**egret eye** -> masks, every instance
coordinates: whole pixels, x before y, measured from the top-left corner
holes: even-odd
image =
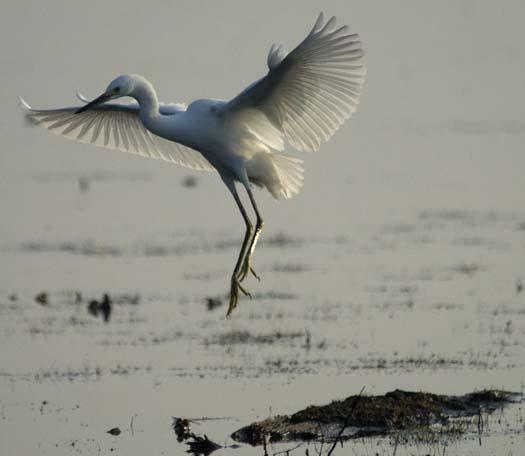
[[[120,91],[120,87],[116,87],[113,89],[114,93],[119,93]]]

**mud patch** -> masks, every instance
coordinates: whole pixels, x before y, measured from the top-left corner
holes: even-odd
[[[205,341],[205,345],[212,344],[227,346],[230,346],[234,344],[270,344],[282,343],[299,338],[303,338],[306,336],[304,332],[300,331],[292,332],[285,332],[277,331],[266,334],[253,334],[248,331],[238,331],[234,330],[217,336],[211,339]]]
[[[275,442],[279,441],[348,438],[384,435],[396,431],[418,430],[436,424],[446,425],[452,420],[457,418],[478,416],[482,411],[488,413],[502,407],[506,404],[521,399],[521,394],[498,390],[486,390],[458,396],[437,395],[430,393],[395,390],[381,396],[373,396],[353,395],[341,401],[335,401],[323,406],[310,406],[291,415],[278,416],[250,424],[234,432],[231,437],[237,441],[254,445],[262,444],[267,439]]]

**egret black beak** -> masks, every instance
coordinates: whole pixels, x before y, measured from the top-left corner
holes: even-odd
[[[112,96],[108,94],[104,93],[95,99],[75,111],[75,115],[76,114],[82,113],[90,109],[107,101],[112,98]]]

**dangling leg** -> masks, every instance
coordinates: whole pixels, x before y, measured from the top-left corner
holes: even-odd
[[[229,308],[228,306],[227,316],[229,316],[236,306],[238,301],[239,290],[243,293],[251,298],[251,295],[240,285],[241,269],[245,262],[245,258],[247,254],[253,232],[253,226],[245,210],[239,197],[233,181],[228,181],[223,179],[233,196],[238,206],[246,225],[246,231],[236,265],[233,272],[231,280],[231,286]]]
[[[259,281],[260,277],[256,274],[251,265],[251,259],[255,250],[257,242],[263,228],[264,222],[260,214],[251,190],[249,184],[245,184],[245,187],[249,196],[252,205],[256,214],[257,219],[256,222],[255,232],[251,240],[241,271],[240,277],[240,281],[244,280],[247,275],[249,270]]]

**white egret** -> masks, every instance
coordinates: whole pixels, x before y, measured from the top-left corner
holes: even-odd
[[[288,54],[282,46],[272,45],[267,56],[268,73],[229,101],[210,99],[197,100],[188,105],[159,103],[154,87],[143,77],[136,75],[123,75],[112,81],[102,95],[90,102],[79,95],[85,106],[46,110],[34,109],[21,99],[30,119],[54,133],[97,145],[164,160],[199,170],[217,171],[233,196],[246,225],[245,235],[231,279],[228,315],[236,308],[240,291],[249,296],[241,284],[250,271],[258,279],[252,267],[252,256],[264,223],[252,193],[251,184],[266,188],[275,198],[289,198],[300,191],[303,179],[302,160],[274,152],[283,150],[285,140],[297,150],[317,151],[322,141],[327,141],[356,108],[365,74],[362,47],[357,34],[349,34],[347,25],[336,29],[334,16],[325,22],[321,12],[313,28],[303,41]],[[238,195],[235,183],[240,183],[246,190],[256,215],[256,222],[254,227]],[[105,103],[119,97],[132,97],[134,102],[128,105]]]

